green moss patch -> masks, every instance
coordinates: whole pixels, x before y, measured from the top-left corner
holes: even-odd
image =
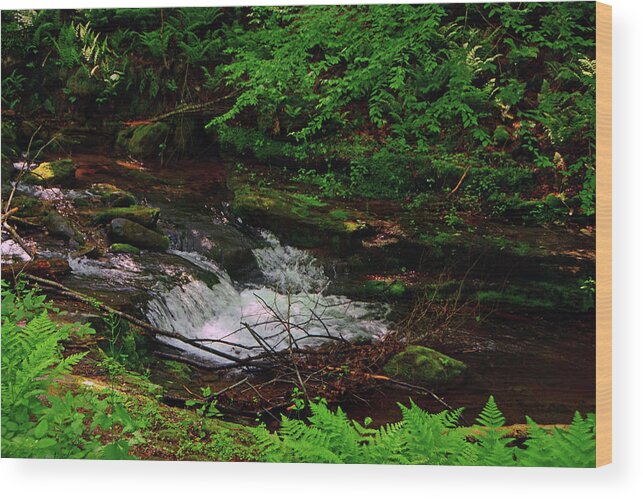
[[[92,185],[90,192],[99,196],[102,202],[113,207],[127,207],[135,205],[137,202],[136,197],[130,192],[121,189],[111,184],[101,183]]]
[[[429,348],[421,346],[410,346],[390,359],[384,367],[384,372],[390,376],[410,383],[423,385],[434,388],[441,387],[454,381],[466,371],[466,365],[462,362]]]
[[[109,251],[113,253],[117,253],[136,254],[136,255],[140,254],[140,249],[132,245],[124,243],[114,243],[109,247]]]
[[[141,206],[130,206],[128,207],[117,207],[92,210],[88,213],[91,219],[94,224],[103,224],[108,223],[112,220],[118,218],[122,218],[130,220],[149,228],[155,227],[160,214],[160,209]]]
[[[170,127],[164,123],[155,123],[147,125],[141,125],[136,128],[133,133],[127,144],[127,150],[132,156],[142,158],[150,158],[158,156],[162,151],[166,145],[166,141],[170,133]]]
[[[365,294],[374,296],[382,295],[394,298],[399,298],[405,295],[407,290],[406,285],[402,281],[395,279],[390,279],[386,280],[368,280],[363,283],[363,290]]]
[[[77,167],[70,158],[62,160],[42,163],[37,167],[26,175],[23,181],[26,183],[46,186],[55,185],[72,186],[75,180],[75,174]]]
[[[312,247],[328,244],[335,246],[350,245],[352,238],[366,228],[366,224],[360,219],[360,213],[343,209],[341,216],[337,216],[338,210],[313,196],[265,187],[252,187],[245,185],[236,190],[233,205],[233,210],[235,214],[252,223],[266,227],[286,238],[289,243],[304,247]],[[330,216],[331,211],[336,216]]]

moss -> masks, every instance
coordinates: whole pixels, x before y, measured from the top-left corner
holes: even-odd
[[[171,128],[166,124],[161,122],[147,125],[141,125],[136,128],[128,142],[127,146],[127,150],[132,156],[143,158],[150,158],[158,156],[164,146]]]
[[[17,207],[18,211],[17,215],[24,218],[40,217],[44,215],[47,210],[47,205],[37,198],[25,195],[16,195],[12,201],[12,207]]]
[[[40,185],[73,185],[75,178],[76,166],[71,159],[65,159],[56,161],[42,163],[36,168],[27,174],[24,178],[25,183]]]
[[[369,280],[363,283],[363,291],[368,295],[383,295],[394,298],[399,298],[405,295],[407,290],[406,286],[403,281],[397,280],[389,279],[387,280]]]
[[[257,223],[278,233],[289,243],[304,247],[312,247],[329,244],[338,249],[351,245],[353,236],[363,230],[367,226],[358,217],[359,213],[346,211],[346,216],[341,218],[329,216],[329,205],[311,196],[265,187],[252,187],[244,185],[237,187],[232,205],[234,213],[252,223]],[[233,182],[231,186],[238,186]]]
[[[114,243],[109,247],[109,251],[113,253],[119,253],[136,254],[136,255],[140,254],[140,250],[136,247],[132,245],[124,243]]]
[[[131,193],[118,188],[111,184],[102,183],[100,184],[95,184],[91,187],[90,191],[100,197],[102,202],[113,207],[129,207],[135,205],[137,201],[136,197]]]
[[[486,243],[491,247],[497,250],[513,254],[519,256],[530,256],[528,255],[538,256],[542,253],[540,248],[535,247],[524,241],[519,241],[510,239],[504,236],[500,236],[484,235],[483,238]]]
[[[454,381],[466,371],[466,365],[462,362],[429,348],[421,346],[410,346],[390,359],[384,367],[384,372],[391,376],[413,384],[419,384],[435,388],[444,386]]]
[[[479,291],[476,295],[478,301],[482,304],[491,304],[495,305],[502,304],[506,307],[511,307],[519,309],[538,309],[554,311],[562,309],[568,311],[579,311],[584,312],[593,307],[593,303],[589,303],[586,295],[583,291],[581,282],[571,281],[567,283],[536,282],[530,281],[519,285],[510,285],[502,289],[489,289]]]
[[[149,228],[155,227],[160,214],[160,209],[141,206],[137,206],[106,208],[89,211],[91,219],[94,224],[105,224],[116,218],[125,218]]]

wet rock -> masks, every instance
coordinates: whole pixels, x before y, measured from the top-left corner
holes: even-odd
[[[160,213],[160,209],[141,206],[118,207],[93,210],[89,212],[91,219],[94,224],[103,224],[108,223],[112,220],[118,218],[127,219],[149,228],[154,228],[158,220]]]
[[[109,247],[109,251],[113,253],[119,253],[136,254],[136,255],[140,254],[140,249],[130,244],[122,243],[114,243]]]
[[[55,210],[51,210],[44,219],[45,225],[50,235],[67,240],[72,240],[80,244],[83,240],[82,235],[75,230],[68,219]]]
[[[410,383],[435,388],[444,386],[454,381],[466,371],[466,365],[462,362],[429,348],[421,346],[410,346],[390,359],[384,367],[384,372],[390,376]]]
[[[208,232],[207,238],[201,241],[202,245],[201,252],[205,253],[208,257],[217,262],[233,277],[243,274],[256,266],[256,261],[252,250],[255,246],[246,236],[232,226],[220,224],[212,226]]]
[[[159,122],[147,125],[141,125],[136,128],[133,133],[127,144],[127,152],[135,157],[142,158],[151,158],[159,156],[163,146],[166,142],[171,129],[167,124]]]
[[[112,207],[129,207],[137,204],[137,198],[130,192],[121,189],[111,184],[102,183],[98,184],[93,184],[89,191],[99,196],[102,202]]]
[[[166,236],[147,228],[142,225],[130,220],[123,218],[114,218],[109,225],[109,235],[111,240],[118,243],[126,243],[140,248],[152,250],[163,251],[167,250],[169,246],[169,240]]]
[[[42,163],[24,177],[23,182],[30,184],[42,185],[44,186],[59,185],[68,187],[73,186],[75,179],[75,174],[77,167],[70,158],[56,161]]]
[[[236,191],[232,207],[235,214],[250,223],[265,227],[278,234],[289,244],[309,248],[327,245],[339,251],[346,250],[358,243],[369,231],[365,222],[359,218],[359,214],[350,210],[341,210],[311,196],[268,188],[259,188],[244,186]]]
[[[253,271],[258,269],[253,250],[260,246],[257,240],[250,237],[234,226],[228,224],[213,222],[212,215],[199,214],[179,208],[164,206],[165,219],[172,220],[172,225],[167,227],[167,231],[176,249],[187,252],[195,252],[206,256],[215,261],[234,278],[246,276]]]

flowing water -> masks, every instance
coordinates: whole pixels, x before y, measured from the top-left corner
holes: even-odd
[[[327,295],[323,293],[329,281],[321,265],[308,252],[281,244],[275,236],[264,231],[262,235],[266,245],[253,250],[261,275],[260,282],[236,282],[214,262],[195,252],[170,251],[174,254],[217,276],[219,282],[210,286],[196,278],[157,293],[147,305],[147,318],[155,327],[180,333],[189,338],[202,340],[202,344],[237,357],[247,357],[269,349],[280,350],[291,346],[300,348],[316,346],[327,341],[380,337],[388,330],[385,318],[389,310],[386,305],[353,301],[343,296]],[[188,353],[213,362],[230,362],[176,340],[167,340],[173,345],[185,349]]]
[[[128,306],[134,312],[142,310],[147,320],[160,329],[178,333],[190,339],[197,339],[205,346],[235,357],[243,358],[274,349],[314,347],[328,341],[380,338],[387,330],[386,316],[391,310],[384,304],[361,302],[326,292],[331,280],[321,263],[309,252],[282,244],[274,234],[263,230],[240,230],[228,224],[228,220],[219,209],[210,208],[193,216],[163,207],[163,211],[174,218],[164,218],[162,228],[172,239],[172,248],[164,254],[144,252],[140,255],[108,254],[102,259],[76,257],[63,245],[47,250],[47,256],[68,259],[72,272],[65,280],[70,287],[96,295],[100,298],[117,301],[115,305]],[[206,255],[221,236],[231,239],[237,238],[250,247],[255,264],[252,270],[232,278],[222,265]],[[24,185],[22,191],[61,205],[85,193],[76,190],[36,188]],[[231,361],[174,339],[163,340],[208,364],[226,363]],[[3,256],[24,260],[24,251],[10,240],[5,240],[2,249]]]

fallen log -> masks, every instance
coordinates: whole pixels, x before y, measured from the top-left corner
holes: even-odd
[[[1,269],[3,278],[8,280],[13,281],[21,274],[26,273],[36,277],[48,279],[58,279],[70,273],[71,269],[67,260],[61,259],[37,259],[28,261],[10,264],[2,264]]]

